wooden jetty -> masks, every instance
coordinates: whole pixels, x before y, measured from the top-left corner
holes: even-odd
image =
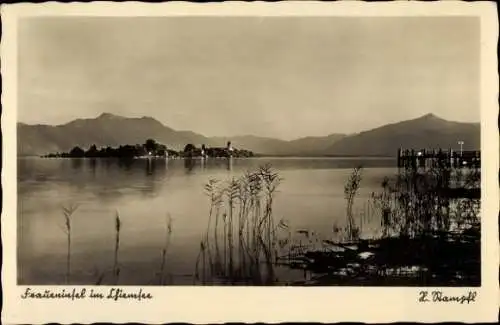
[[[419,150],[411,149],[405,149],[399,148],[397,159],[398,168],[406,168],[410,167],[417,168],[428,168],[438,166],[442,166],[452,168],[480,168],[481,166],[480,151],[455,151],[451,149],[445,150],[429,150],[423,149]]]

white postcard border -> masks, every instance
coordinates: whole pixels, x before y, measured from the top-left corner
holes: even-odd
[[[80,3],[62,4],[58,3],[2,5],[3,32],[1,46],[1,67],[3,83],[2,104],[3,160],[2,177],[3,195],[2,228],[3,262],[2,274],[3,300],[2,322],[7,324],[16,323],[40,324],[50,322],[64,323],[123,322],[160,323],[171,322],[208,323],[235,322],[261,322],[274,323],[288,321],[332,322],[347,321],[374,322],[411,321],[423,322],[446,321],[474,322],[495,320],[498,314],[499,298],[498,269],[499,261],[498,228],[499,195],[498,172],[499,168],[498,105],[498,83],[496,48],[498,36],[498,25],[495,4],[491,2],[459,2],[451,1],[426,3],[401,1],[381,3],[349,2],[326,3],[322,2],[294,1],[275,3],[252,3],[236,2],[195,4],[178,2],[157,4],[135,2],[125,3]],[[17,196],[16,152],[17,62],[16,56],[17,20],[23,16],[52,16],[196,16],[410,16],[481,16],[481,130],[482,176],[482,221],[482,288],[446,288],[448,294],[464,294],[467,290],[478,291],[477,302],[469,304],[433,303],[418,303],[418,292],[424,289],[432,292],[433,288],[291,287],[124,287],[128,291],[142,289],[152,294],[153,299],[140,301],[97,301],[89,299],[75,301],[57,300],[22,300],[21,296],[27,286],[17,286],[16,242]],[[100,286],[94,288],[105,293],[110,287]],[[36,288],[63,288],[37,286]]]

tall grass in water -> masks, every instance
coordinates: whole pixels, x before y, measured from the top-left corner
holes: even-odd
[[[442,286],[479,285],[481,276],[480,250],[479,199],[476,192],[467,192],[460,189],[478,189],[480,185],[480,169],[452,169],[445,163],[440,162],[424,169],[411,166],[404,168],[392,179],[385,178],[382,183],[382,192],[372,194],[372,198],[375,208],[372,212],[379,213],[381,218],[382,238],[377,235],[371,238],[345,241],[322,240],[326,247],[318,249],[310,245],[302,250],[303,253],[293,257],[289,267],[306,270],[312,274],[309,283],[322,284],[365,285]],[[348,228],[353,229],[349,224],[349,220],[352,216],[352,189],[357,188],[358,171],[354,170],[345,187],[347,206]],[[338,226],[334,226],[334,233],[342,231]],[[310,233],[305,231],[307,237]]]
[[[78,206],[76,205],[70,205],[72,206],[62,208],[65,222],[65,226],[64,230],[67,236],[67,246],[66,269],[66,274],[65,278],[66,284],[69,284],[71,280],[71,232],[72,228],[71,225],[72,217],[75,211],[77,210]]]
[[[355,167],[352,172],[344,187],[344,193],[346,201],[346,211],[347,225],[346,230],[348,238],[350,241],[358,239],[359,235],[359,229],[356,225],[354,219],[353,210],[354,200],[357,193],[359,189],[361,180],[362,167]]]
[[[470,189],[480,187],[480,169],[453,169],[444,164],[436,164],[425,170],[419,170],[410,166],[401,170],[394,179],[385,178],[382,183],[382,191],[372,194],[372,199],[381,216],[382,237],[399,236],[413,238],[419,236],[426,236],[434,234],[445,234],[455,228],[478,223],[479,207],[480,199],[468,197],[459,198],[450,196],[455,187]]]
[[[165,285],[166,283],[165,275],[166,269],[166,263],[167,255],[170,244],[171,237],[172,231],[172,219],[170,215],[167,216],[166,224],[165,241],[164,246],[162,250],[162,256],[160,269],[159,276],[159,284],[161,285]]]
[[[210,205],[206,233],[200,243],[200,249],[196,263],[195,272],[195,281],[199,280],[200,276],[199,272],[201,267],[201,280],[204,285],[207,279],[206,273],[217,275],[223,275],[223,257],[221,256],[219,244],[219,232],[220,218],[222,217],[224,222],[225,217],[220,215],[220,211],[223,203],[223,197],[225,189],[221,187],[220,181],[216,179],[210,179],[203,189],[205,189],[205,193],[210,199]],[[213,237],[211,231],[212,222],[214,222],[213,231]],[[209,243],[213,239],[215,245],[210,245]],[[206,269],[207,262],[210,267],[210,271]],[[225,243],[225,229],[224,231],[223,243]],[[212,249],[214,255],[212,258]]]
[[[65,279],[65,283],[68,284],[71,282],[71,256],[72,234],[72,218],[79,205],[72,205],[68,207],[62,207],[65,225],[62,229],[66,233],[67,241],[66,270]],[[111,278],[114,285],[118,284],[121,270],[120,266],[119,257],[121,238],[120,236],[123,225],[118,211],[116,211],[114,221],[115,238],[114,245],[114,251],[113,264],[111,272]],[[158,276],[160,285],[164,285],[167,284],[166,277],[167,269],[166,265],[168,249],[170,245],[172,230],[172,219],[170,215],[167,215],[165,233],[165,242],[161,252],[161,263],[159,272],[154,274]],[[95,267],[94,274],[95,278],[94,285],[100,285],[103,283],[106,273]],[[152,281],[156,281],[156,276],[151,280]]]
[[[113,275],[115,280],[115,284],[118,284],[120,272],[119,262],[118,259],[120,243],[120,232],[122,224],[121,221],[119,213],[118,214],[118,210],[115,215],[115,243],[114,256],[113,271]]]
[[[277,226],[273,214],[273,199],[281,180],[277,172],[272,169],[270,165],[265,165],[253,171],[249,171],[239,178],[233,178],[226,182],[211,179],[205,186],[205,191],[210,200],[207,230],[200,244],[200,251],[196,265],[195,280],[199,280],[200,274],[202,283],[209,283],[224,282],[234,284],[269,284],[275,281],[274,266],[279,254],[279,245],[278,230],[283,228],[284,222],[279,222]]]

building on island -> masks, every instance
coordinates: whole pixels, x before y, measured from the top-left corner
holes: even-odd
[[[248,157],[253,156],[252,152],[245,150],[241,150],[235,149],[232,145],[231,141],[228,141],[226,147],[210,147],[204,144],[201,145],[201,148],[198,148],[192,144],[188,144],[186,145],[182,154],[185,157],[191,158],[195,157],[202,158],[227,158],[235,156],[240,157]]]

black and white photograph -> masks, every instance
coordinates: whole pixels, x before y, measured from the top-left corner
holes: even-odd
[[[61,18],[24,18],[19,27],[18,193],[19,247],[19,284],[250,285],[357,285],[480,286],[480,193],[479,18],[472,17],[427,17],[407,18],[279,17]]]
[[[484,181],[484,154],[481,58],[481,17],[472,15],[143,15],[111,16],[81,14],[24,16],[17,21],[16,146],[16,214],[8,217],[16,220],[16,280],[18,286],[98,286],[183,287],[187,286],[236,287],[406,287],[410,288],[445,287],[479,289],[484,283],[482,251]]]

